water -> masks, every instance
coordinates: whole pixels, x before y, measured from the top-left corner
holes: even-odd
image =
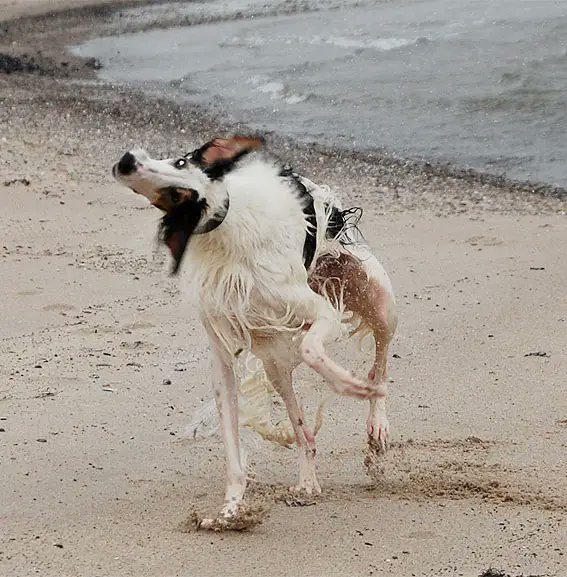
[[[268,15],[260,1],[231,1],[168,5],[153,10],[175,11],[179,18],[216,18],[224,21],[96,39],[74,49],[80,55],[98,57],[104,65],[100,75],[110,81],[162,83],[178,97],[209,106],[232,120],[242,120],[257,128],[354,149],[385,148],[405,157],[452,162],[513,177],[567,186],[567,2],[561,0],[398,0],[362,3],[311,0],[299,6],[285,1],[271,4],[273,11],[284,10],[291,13]],[[142,17],[131,11],[130,18]]]

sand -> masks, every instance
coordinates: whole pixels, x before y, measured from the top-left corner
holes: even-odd
[[[388,455],[374,466],[372,479],[365,469],[364,407],[358,402],[337,398],[330,406],[319,439],[318,468],[323,494],[313,501],[297,502],[284,497],[297,472],[293,451],[259,442],[251,445],[255,479],[250,499],[270,511],[264,522],[247,533],[194,532],[189,521],[194,511],[212,515],[221,504],[224,478],[222,447],[217,436],[195,442],[181,437],[193,411],[209,399],[207,345],[191,304],[180,296],[176,280],[168,277],[166,255],[155,247],[157,212],[113,181],[108,170],[121,153],[138,142],[157,154],[183,149],[213,135],[214,125],[198,112],[98,85],[78,62],[61,69],[61,42],[51,34],[36,34],[37,23],[7,26],[0,51],[33,54],[39,47],[56,64],[46,73],[0,75],[0,466],[0,576],[306,576],[478,576],[492,566],[508,575],[567,576],[567,506],[567,331],[566,200],[559,195],[529,193],[532,188],[468,175],[432,173],[382,159],[340,155],[314,147],[298,147],[273,135],[273,146],[311,176],[340,187],[350,202],[364,206],[363,231],[390,273],[399,299],[400,327],[392,348],[390,417],[394,444]],[[0,2],[1,18],[54,8],[54,2]],[[370,355],[341,347],[334,349],[341,362],[361,373]],[[303,371],[300,387],[311,409],[321,382]],[[84,36],[85,28],[69,26],[69,38]]]

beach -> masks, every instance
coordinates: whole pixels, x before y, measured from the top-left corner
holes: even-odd
[[[295,452],[261,442],[250,445],[255,479],[251,495],[271,510],[262,524],[246,534],[195,532],[187,522],[193,512],[215,514],[223,499],[224,453],[218,436],[194,441],[182,435],[194,412],[211,398],[208,347],[194,307],[168,273],[168,260],[156,242],[159,213],[113,180],[109,169],[126,150],[143,145],[154,157],[185,152],[217,135],[244,128],[204,109],[99,80],[97,62],[72,56],[65,47],[117,32],[116,13],[102,2],[0,1],[0,54],[14,57],[22,69],[0,74],[0,378],[0,576],[263,576],[479,576],[492,567],[507,576],[567,576],[567,392],[566,197],[561,188],[515,181],[448,166],[407,161],[379,152],[358,153],[318,143],[299,143],[277,130],[267,135],[269,147],[308,177],[338,189],[348,204],[365,209],[361,229],[393,280],[401,321],[391,349],[389,413],[393,445],[383,461],[379,478],[370,479],[363,464],[366,436],[363,404],[338,397],[330,404],[318,442],[318,471],[323,494],[302,507],[282,496],[296,476]],[[352,345],[332,349],[342,364],[363,375],[370,355]],[[311,418],[323,383],[303,371],[300,388]]]

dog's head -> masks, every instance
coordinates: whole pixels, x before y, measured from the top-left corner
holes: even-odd
[[[239,159],[250,152],[261,148],[264,141],[258,137],[236,136],[228,139],[216,138],[198,149],[181,157],[161,160],[152,159],[144,150],[135,150],[125,153],[112,169],[113,176],[135,192],[146,197],[151,204],[162,210],[165,214],[161,222],[161,238],[170,249],[174,262],[172,272],[177,273],[190,238],[194,234],[203,234],[211,231],[222,223],[227,213],[230,200],[226,191],[219,194],[219,187],[212,186],[214,182],[221,180],[234,166]]]

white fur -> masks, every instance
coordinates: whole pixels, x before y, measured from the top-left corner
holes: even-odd
[[[224,221],[213,233],[193,236],[187,251],[185,269],[189,287],[196,291],[201,312],[232,355],[241,348],[248,349],[252,347],[251,332],[255,331],[268,334],[272,331],[298,332],[306,322],[310,323],[323,314],[335,319],[338,327],[341,320],[339,314],[327,302],[308,287],[302,253],[307,225],[297,193],[289,182],[278,176],[278,166],[255,157],[242,167],[227,175],[221,183],[213,183],[207,196],[221,201],[228,192],[230,199],[230,208]],[[228,335],[225,329],[227,323],[231,326]]]
[[[302,361],[325,378],[336,392],[372,400],[368,431],[380,431],[383,446],[388,430],[384,407],[387,345],[395,329],[395,316],[387,320],[387,341],[377,345],[377,357],[370,382],[363,382],[332,361],[325,352],[324,343],[340,336],[344,319],[342,292],[331,278],[322,278],[317,293],[307,283],[318,264],[326,256],[332,259],[348,254],[384,292],[389,315],[393,314],[393,292],[388,276],[375,258],[361,242],[347,248],[337,239],[328,239],[325,235],[332,207],[340,207],[340,199],[327,187],[318,185],[303,177],[298,177],[313,198],[317,223],[317,249],[309,271],[304,268],[303,249],[308,226],[303,209],[304,202],[293,179],[281,176],[279,165],[257,153],[251,153],[220,179],[211,181],[201,168],[189,162],[180,168],[174,159],[154,160],[142,151],[133,151],[136,170],[122,175],[116,165],[113,171],[118,180],[155,203],[169,186],[195,190],[208,206],[199,226],[230,201],[228,211],[221,225],[206,234],[194,234],[190,239],[183,264],[185,285],[197,298],[200,316],[210,341],[213,361],[213,386],[220,417],[220,428],[226,450],[228,480],[224,507],[218,520],[204,520],[203,526],[213,528],[236,519],[241,511],[246,483],[238,431],[238,391],[242,400],[239,420],[270,440],[287,445],[295,441],[299,448],[300,478],[298,487],[308,492],[320,490],[314,469],[315,435],[321,422],[321,410],[313,433],[307,425],[291,384],[291,372]],[[278,392],[286,405],[292,429],[275,427],[271,420],[272,394]],[[239,384],[236,379],[236,368],[240,354],[247,359],[256,357],[262,363],[248,372]],[[211,411],[207,407],[190,426],[192,435],[208,426]],[[352,314],[360,330],[371,330],[371,321]],[[377,366],[381,375],[375,378]]]

